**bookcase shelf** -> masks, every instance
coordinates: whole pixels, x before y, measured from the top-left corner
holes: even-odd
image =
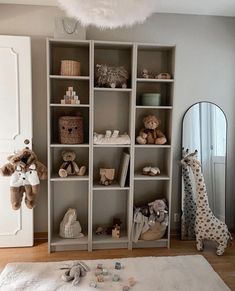
[[[146,78],[137,78],[137,82],[146,82],[146,83],[150,82],[157,83],[172,83],[175,81],[172,79],[162,79]]]
[[[62,75],[64,76],[58,75],[50,75],[49,78],[52,79],[59,79],[64,80],[62,79],[69,80],[76,80],[85,81],[89,81],[90,79],[90,77],[88,76],[66,76]]]
[[[170,218],[171,214],[172,154],[172,121],[175,79],[174,72],[175,45],[164,45],[124,42],[65,40],[47,39],[47,65],[48,101],[47,105],[48,115],[48,172],[49,176],[48,189],[48,252],[68,250],[84,250],[122,248],[170,247],[170,222],[165,236],[161,239],[154,241],[148,241],[140,240],[136,243],[132,241],[133,211],[134,206],[144,205],[156,199],[165,198],[168,204]],[[85,140],[83,144],[60,144],[58,137],[58,118],[63,115],[78,114],[83,116]],[[124,66],[128,72],[129,78],[126,88],[119,88],[97,87],[95,75],[96,64],[106,64],[110,66]],[[144,145],[136,144],[136,138],[139,131],[143,126],[142,119],[152,113],[161,119],[161,128],[167,137],[167,144],[161,145]],[[84,237],[76,239],[64,239],[59,236],[59,225],[68,207],[76,208]],[[88,168],[85,176],[71,176],[64,178],[58,177],[58,171],[62,161],[61,153],[65,150],[73,150],[76,154],[76,161],[79,167],[84,165]],[[130,144],[94,144],[93,137],[94,132],[104,134],[106,130],[119,130],[120,134],[127,133],[131,140]],[[65,59],[72,60],[79,60],[81,65],[81,76],[60,76],[60,62]],[[110,228],[114,218],[119,218],[121,222],[120,238],[116,239],[107,234],[97,235],[95,232],[97,227]],[[115,168],[115,180],[110,186],[99,185],[99,168]],[[161,106],[143,106],[141,100],[142,93],[161,93]],[[73,87],[80,97],[81,104],[60,104],[68,87]],[[145,79],[141,77],[141,71],[146,68],[155,75],[167,72],[171,73],[172,79]],[[123,152],[127,153],[129,164],[125,182],[121,188],[119,174],[121,168]],[[146,166],[158,166],[162,173],[158,176],[150,176],[142,175],[142,169]]]

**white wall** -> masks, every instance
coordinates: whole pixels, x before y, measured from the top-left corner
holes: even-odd
[[[174,159],[173,212],[178,212],[180,205],[179,161],[181,144],[181,123],[183,114],[190,105],[196,102],[204,100],[216,103],[224,110],[228,120],[228,159],[227,182],[227,220],[230,227],[235,227],[235,197],[233,193],[235,186],[235,161],[234,157],[235,153],[235,73],[235,18],[197,16],[189,16],[169,14],[155,14],[143,25],[138,25],[130,29],[106,30],[100,30],[93,28],[87,29],[87,38],[92,39],[149,42],[166,43],[173,43],[177,44],[176,59],[176,79],[174,125]],[[15,5],[0,5],[0,34],[28,35],[32,37],[33,81],[34,142],[34,149],[42,161],[46,163],[46,71],[45,38],[53,35],[54,17],[62,13],[57,9],[52,7],[23,6]],[[35,231],[47,231],[47,204],[46,183],[43,182],[39,201],[35,211]],[[173,229],[178,226],[173,224]]]

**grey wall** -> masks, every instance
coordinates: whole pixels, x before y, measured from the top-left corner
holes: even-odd
[[[173,212],[179,212],[180,204],[180,185],[178,161],[180,157],[181,137],[181,123],[183,114],[190,105],[199,101],[206,100],[218,104],[224,111],[228,120],[228,158],[227,181],[227,221],[230,227],[235,227],[235,198],[233,194],[235,186],[235,158],[235,117],[234,113],[235,103],[235,18],[159,14],[155,14],[145,24],[136,26],[130,29],[106,30],[99,30],[91,27],[87,31],[87,39],[112,40],[166,43],[173,43],[177,44],[176,57],[176,78],[173,138],[174,144],[173,203]],[[34,142],[34,148],[41,160],[46,163],[46,71],[45,38],[53,35],[54,16],[62,14],[57,8],[48,7],[10,5],[0,5],[0,34],[28,35],[32,37],[33,86]],[[35,231],[47,231],[47,202],[46,183],[42,183],[41,196],[35,211]],[[176,229],[178,225],[173,223],[172,228]]]

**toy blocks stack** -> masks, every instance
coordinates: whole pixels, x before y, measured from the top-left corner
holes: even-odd
[[[80,104],[80,100],[78,95],[76,95],[76,91],[73,90],[73,87],[68,87],[67,92],[66,90],[66,95],[64,95],[64,99],[61,99],[61,104]]]

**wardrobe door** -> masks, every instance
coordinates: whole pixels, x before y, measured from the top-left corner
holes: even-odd
[[[0,167],[7,162],[7,157],[26,145],[31,149],[32,137],[32,101],[31,78],[31,46],[29,37],[13,36],[2,36],[0,38],[0,126]],[[20,210],[13,210],[11,206],[10,199],[9,177],[0,177],[0,211],[1,215],[0,224],[0,247],[33,246],[33,211],[26,207],[23,200]]]

